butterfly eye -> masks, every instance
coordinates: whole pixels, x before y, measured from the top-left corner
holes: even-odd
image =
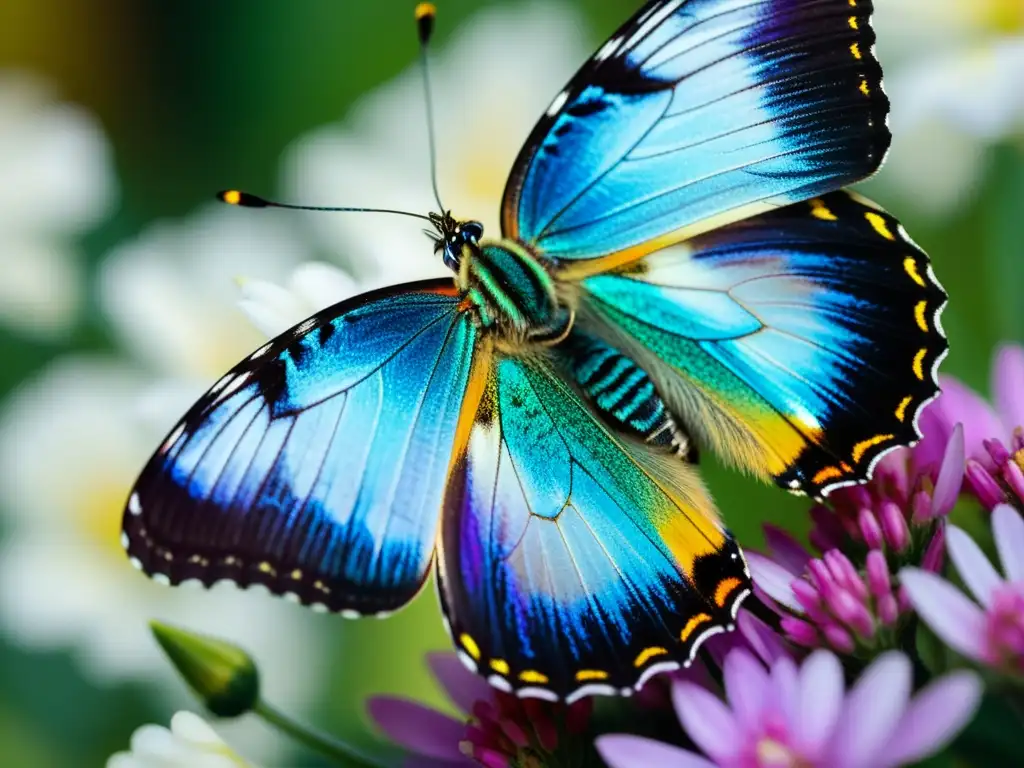
[[[483,226],[481,223],[474,221],[469,221],[461,224],[462,237],[469,242],[476,243],[483,237]]]

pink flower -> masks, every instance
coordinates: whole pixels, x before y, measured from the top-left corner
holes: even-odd
[[[673,703],[684,730],[703,755],[669,744],[631,735],[608,735],[597,738],[598,750],[611,768],[639,768],[649,766],[669,768],[891,768],[914,762],[938,751],[962,728],[976,709],[981,693],[981,683],[975,674],[960,670],[936,681],[911,697],[911,663],[901,652],[887,652],[868,667],[850,692],[846,693],[840,660],[829,651],[817,650],[798,667],[789,657],[780,657],[767,669],[745,650],[735,650],[725,659],[724,680],[728,704],[706,689],[685,681],[674,684]]]
[[[959,575],[977,602],[972,601],[957,588],[936,574],[909,567],[899,573],[910,602],[923,620],[947,645],[968,658],[1009,674],[1024,675],[1024,521],[1019,513],[1007,504],[1000,504],[992,512],[993,534],[1005,576],[1001,576],[967,533],[951,525],[948,534],[948,551]]]
[[[465,720],[456,719],[411,700],[387,696],[373,697],[366,703],[370,717],[391,740],[411,753],[404,765],[430,767],[483,765],[489,768],[507,768],[512,765],[544,765],[552,754],[581,750],[580,737],[588,727],[592,700],[583,699],[567,707],[535,699],[522,700],[492,688],[481,678],[467,670],[453,653],[431,653],[426,657],[432,671],[454,704],[469,717]]]
[[[810,510],[814,525],[810,535],[811,542],[822,552],[835,548],[861,547],[884,550],[891,555],[902,556],[920,551],[931,534],[933,522],[947,515],[956,503],[963,483],[965,467],[965,427],[955,423],[947,433],[927,435],[914,450],[902,449],[890,453],[877,466],[871,481],[863,485],[839,489],[828,496],[828,505],[818,504]]]
[[[789,570],[778,562],[757,553],[747,553],[748,561],[756,587],[782,608],[780,624],[785,636],[795,644],[811,648],[828,646],[843,654],[852,654],[858,651],[874,651],[891,646],[897,632],[897,624],[907,610],[908,604],[898,589],[882,550],[871,550],[866,557],[863,570],[858,570],[847,556],[835,548],[818,558],[809,558],[801,571]]]
[[[965,385],[950,377],[942,377],[942,395],[922,412],[920,426],[925,437],[915,454],[915,460],[925,464],[934,457],[927,448],[951,433],[955,424],[962,422],[965,436],[967,486],[988,510],[992,510],[999,504],[1008,502],[1024,510],[1024,346],[1005,344],[998,349],[993,362],[992,385],[995,408]]]
[[[810,511],[815,524],[809,539],[823,555],[817,559],[787,532],[766,525],[765,535],[771,557],[748,551],[747,558],[759,596],[782,615],[780,624],[786,638],[801,647],[829,647],[843,654],[871,655],[896,644],[900,621],[910,608],[892,570],[909,563],[938,572],[944,552],[945,517],[956,503],[964,476],[964,430],[958,423],[942,441],[939,464],[918,471],[909,449],[892,453],[879,464],[872,480],[863,486],[836,490],[826,503],[818,503]]]

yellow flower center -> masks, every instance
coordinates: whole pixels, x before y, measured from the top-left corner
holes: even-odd
[[[120,541],[121,519],[129,487],[124,478],[98,477],[94,483],[82,489],[70,512],[83,540],[123,560],[124,556]]]
[[[984,28],[997,33],[1011,33],[1024,30],[1024,0],[972,0],[976,17]]]
[[[757,744],[755,754],[760,768],[812,768],[809,763],[805,762],[799,755],[795,753],[786,745],[769,737],[764,737]]]
[[[1018,466],[1024,472],[1024,447],[1014,453],[1011,458]]]

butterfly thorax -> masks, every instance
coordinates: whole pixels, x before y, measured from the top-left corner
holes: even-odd
[[[479,326],[511,344],[554,344],[565,338],[574,323],[574,314],[559,293],[559,286],[544,265],[523,244],[510,240],[465,243],[459,261],[457,284]]]

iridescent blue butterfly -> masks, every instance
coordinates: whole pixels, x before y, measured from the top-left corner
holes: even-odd
[[[693,465],[698,447],[709,447],[737,466],[794,491],[817,495],[864,479],[884,452],[917,439],[917,413],[937,393],[935,370],[947,347],[938,320],[946,298],[922,253],[891,216],[864,199],[837,189],[877,170],[890,141],[868,0],[655,0],[622,26],[555,99],[518,156],[504,196],[501,239],[485,240],[480,224],[432,213],[438,251],[455,276],[368,293],[322,311],[258,350],[223,377],[183,418],[151,459],[130,495],[124,519],[125,546],[136,565],[162,582],[261,584],[296,601],[347,615],[385,614],[408,603],[435,564],[442,607],[459,657],[501,689],[549,699],[631,692],[656,673],[690,662],[703,639],[730,626],[751,584],[741,553],[721,523]],[[257,206],[265,201],[235,192],[226,201]]]

